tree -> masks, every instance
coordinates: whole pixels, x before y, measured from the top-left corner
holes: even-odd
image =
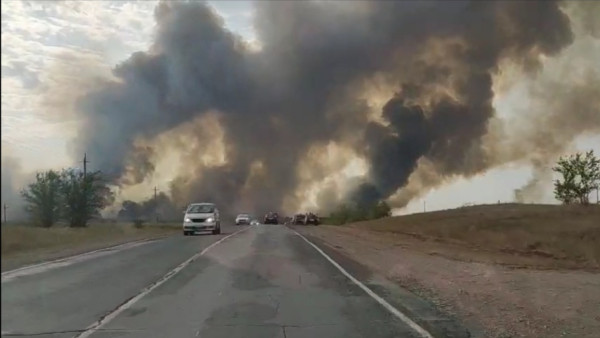
[[[372,213],[371,218],[376,219],[387,217],[391,216],[391,209],[389,205],[384,201],[379,201],[372,209]]]
[[[331,224],[338,225],[344,224],[348,221],[350,210],[350,209],[347,204],[342,204],[338,206],[336,210],[331,213],[329,217],[329,221]]]
[[[141,206],[137,203],[133,201],[129,200],[126,200],[122,202],[122,207],[118,213],[117,218],[120,220],[124,220],[131,221],[139,218],[142,213],[141,208]]]
[[[35,223],[43,227],[51,227],[60,217],[61,198],[60,189],[61,183],[59,173],[52,170],[36,174],[36,180],[20,193],[26,202],[25,210],[32,218]]]
[[[333,212],[332,212],[328,218],[328,222],[332,224],[343,224],[352,222],[356,222],[387,217],[391,215],[391,207],[384,201],[380,201],[370,205],[346,204],[342,204]]]
[[[600,159],[594,156],[593,149],[584,154],[577,153],[566,158],[561,157],[552,171],[562,174],[562,180],[555,180],[554,186],[555,186],[554,192],[556,198],[566,204],[577,202],[585,205],[589,204],[589,195],[594,189],[598,189],[600,182]]]
[[[111,204],[114,200],[114,195],[99,171],[85,174],[81,172],[70,169],[61,172],[61,192],[63,196],[63,205],[64,215],[71,227],[85,227],[90,219],[99,215],[100,210]]]

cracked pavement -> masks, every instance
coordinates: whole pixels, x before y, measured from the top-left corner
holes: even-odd
[[[262,338],[279,337],[287,338],[314,337],[418,337],[409,327],[390,313],[342,274],[309,245],[287,228],[280,225],[259,225],[225,240],[191,263],[172,278],[149,293],[92,334],[93,338],[124,337],[258,337]],[[128,250],[115,255],[102,257],[84,263],[25,277],[2,285],[2,335],[30,332],[29,336],[58,337],[72,337],[129,298],[189,257],[222,237],[217,236],[178,237]],[[184,251],[188,257],[173,256],[173,251]]]

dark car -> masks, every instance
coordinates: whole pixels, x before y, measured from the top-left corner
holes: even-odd
[[[310,224],[314,225],[318,225],[320,224],[320,220],[318,216],[317,215],[312,213],[308,213],[306,216],[305,223],[306,225]]]
[[[273,212],[270,212],[266,214],[264,220],[264,224],[279,224],[279,220],[278,219],[279,217],[277,213]]]
[[[297,214],[293,217],[292,224],[297,225],[302,224],[300,225],[304,225],[306,220],[306,215],[304,214]]]

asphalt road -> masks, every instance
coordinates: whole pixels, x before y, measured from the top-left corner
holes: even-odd
[[[205,250],[212,244],[243,227],[223,227],[224,234],[188,237],[176,236],[70,264],[7,280],[2,283],[2,336],[71,337],[79,335],[86,337],[258,337],[262,338],[279,337],[287,338],[306,337],[421,337],[414,328],[393,314],[342,273],[310,245],[285,226],[277,225],[251,226]],[[127,304],[130,299],[179,266],[179,271]],[[85,330],[107,315],[96,331]],[[195,259],[184,267],[179,265],[195,255]]]

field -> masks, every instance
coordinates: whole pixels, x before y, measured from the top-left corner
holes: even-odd
[[[2,272],[21,266],[47,260],[54,259],[131,241],[159,237],[172,234],[176,231],[180,231],[178,224],[148,225],[138,228],[130,224],[93,224],[85,228],[76,228],[60,227],[44,228],[22,225],[3,225],[1,231],[1,242]]]
[[[460,259],[489,261],[500,264],[534,266],[540,268],[546,267],[600,269],[600,205],[591,205],[586,207],[575,205],[571,206],[520,204],[502,204],[498,205],[484,205],[396,217],[358,223],[347,225],[351,228],[365,230],[394,238],[399,241],[416,243],[415,248],[421,246],[426,250],[440,249],[440,254]]]

